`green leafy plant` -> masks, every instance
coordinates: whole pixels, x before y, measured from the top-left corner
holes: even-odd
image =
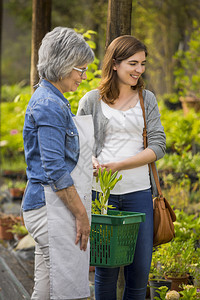
[[[200,299],[200,294],[197,290],[197,288],[191,285],[183,285],[183,291],[178,292],[182,295],[181,299],[184,300],[195,300]]]
[[[166,298],[165,297],[168,290],[168,287],[164,286],[159,287],[156,291],[159,295],[159,297],[155,296],[154,299],[157,300],[165,300]]]
[[[23,226],[20,222],[15,224],[11,227],[13,228],[9,230],[9,232],[13,232],[12,233],[20,236],[24,236],[24,235],[28,234],[28,231],[24,225]]]
[[[117,178],[118,172],[117,170],[113,175],[111,169],[108,173],[106,169],[105,169],[102,171],[100,167],[98,174],[97,181],[99,180],[102,192],[100,192],[97,200],[97,194],[96,192],[96,197],[94,201],[92,203],[92,213],[95,214],[107,214],[107,209],[110,208],[115,208],[111,205],[108,205],[108,200],[110,195],[110,191],[114,188],[118,181],[119,181],[122,179],[122,175],[119,176],[119,178]]]
[[[30,90],[30,86],[25,86],[23,81],[17,84],[9,85],[2,85],[1,96],[2,103],[3,102],[13,102],[16,97],[20,94],[30,94],[31,92]]]
[[[174,73],[175,77],[175,81],[176,87],[179,91],[179,94],[183,96],[188,95],[188,92],[191,96],[195,96],[200,97],[200,90],[199,86],[200,82],[200,55],[199,57],[200,49],[200,29],[198,24],[197,21],[195,25],[194,23],[194,30],[191,35],[188,44],[188,49],[187,51],[179,50],[175,55],[175,57],[179,63]]]
[[[154,264],[154,266],[156,262],[159,266],[161,270],[159,271],[163,274],[168,277],[184,277],[189,273],[190,273],[192,269],[193,257],[195,249],[194,242],[193,240],[180,241],[175,239],[172,242],[158,246],[154,252],[153,253],[153,258],[152,260]]]
[[[198,214],[188,214],[182,210],[175,210],[176,215],[177,219],[175,223],[174,222],[175,227],[176,237],[176,241],[180,241],[181,242],[191,240],[194,242],[194,246],[199,240],[200,242],[200,219]]]

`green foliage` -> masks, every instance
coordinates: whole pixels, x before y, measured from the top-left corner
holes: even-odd
[[[15,224],[12,226],[12,229],[8,230],[14,234],[21,235],[23,235],[21,236],[28,234],[28,231],[24,225],[23,226],[20,222]]]
[[[21,94],[16,97],[13,102],[3,102],[1,105],[1,110],[2,114],[1,119],[1,144],[0,142],[1,149],[1,156],[3,167],[4,169],[5,164],[17,164],[19,170],[19,165],[25,166],[24,160],[23,149],[23,139],[22,135],[24,120],[25,109],[30,98],[30,94]]]
[[[161,300],[159,299],[164,300],[167,299],[165,297],[168,290],[168,287],[164,286],[159,287],[156,291],[159,295],[159,297],[155,296],[154,299],[157,300]]]
[[[188,43],[188,49],[187,51],[179,50],[175,55],[175,57],[178,61],[178,65],[176,68],[174,73],[175,77],[175,83],[176,87],[179,91],[180,96],[185,96],[187,95],[200,97],[200,87],[199,89],[200,81],[200,54],[199,56],[200,50],[200,31],[199,24],[195,24],[195,28],[190,37],[190,39]]]
[[[23,86],[24,83],[22,82],[18,84],[8,85],[3,85],[1,89],[1,102],[13,102],[16,97],[20,94],[30,94],[30,86]]]
[[[175,227],[175,238],[170,242],[166,244],[163,244],[155,248],[153,252],[151,268],[151,273],[156,276],[162,278],[166,275],[174,277],[179,276],[183,276],[189,273],[194,276],[198,279],[200,275],[199,273],[200,267],[199,254],[200,256],[200,248],[197,247],[200,241],[200,220],[198,214],[193,214],[191,215],[187,214],[183,211],[176,210],[175,213],[176,213],[177,221],[174,223]]]
[[[192,259],[194,251],[194,242],[190,240],[184,241],[177,241],[175,238],[172,242],[165,244],[162,245],[158,247],[153,255],[157,256],[159,262],[160,262],[163,273],[164,274],[171,277],[180,277],[184,276],[188,273],[189,273],[192,268]]]
[[[189,285],[185,285],[184,287],[183,285],[184,290],[179,292],[182,295],[181,300],[195,300],[200,299],[200,293],[197,292],[197,288],[193,286]]]
[[[122,175],[119,176],[119,178],[117,178],[118,172],[117,170],[113,175],[111,169],[108,173],[106,169],[105,169],[102,171],[100,167],[98,174],[97,181],[99,180],[100,181],[100,185],[102,192],[99,193],[99,195],[98,200],[96,195],[96,199],[92,202],[92,213],[95,214],[106,214],[107,212],[107,208],[115,208],[111,205],[108,205],[108,200],[110,195],[110,191],[114,188],[118,181],[119,181],[122,179]]]
[[[161,121],[166,134],[166,140],[167,152],[163,158],[156,163],[164,183],[164,193],[167,199],[170,199],[171,203],[180,208],[183,207],[188,207],[189,202],[199,202],[200,190],[200,154],[196,149],[200,148],[200,113],[196,113],[192,110],[185,117],[182,110],[173,111],[168,109],[164,103],[165,96],[160,98],[159,105],[161,116]],[[172,102],[175,97],[171,94]],[[170,100],[170,95],[168,95],[168,100]]]
[[[177,210],[175,211],[177,219],[175,223],[174,223],[176,235],[176,240],[181,242],[182,241],[192,240],[195,242],[199,240],[200,242],[200,219],[198,214],[190,214],[190,215],[186,213],[182,210]]]
[[[196,113],[192,111],[185,117],[182,110],[173,111],[169,111],[165,105],[161,98],[159,105],[161,116],[161,122],[164,127],[166,135],[167,149],[171,149],[176,152],[180,154],[184,151],[191,150],[194,143],[200,144],[200,113]]]

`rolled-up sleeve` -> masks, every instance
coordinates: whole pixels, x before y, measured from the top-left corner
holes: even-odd
[[[66,188],[73,185],[73,181],[66,163],[65,158],[65,150],[66,130],[68,122],[66,111],[63,107],[53,100],[49,99],[46,99],[39,102],[32,110],[33,117],[37,125],[38,129],[38,140],[41,162],[45,175],[47,181],[54,191]]]
[[[164,127],[162,126],[160,118],[160,114],[158,106],[157,101],[153,93],[149,93],[148,96],[147,115],[146,120],[147,118],[147,132],[148,144],[148,148],[152,149],[156,155],[156,159],[158,160],[162,158],[165,154],[166,146],[166,136],[164,131]]]

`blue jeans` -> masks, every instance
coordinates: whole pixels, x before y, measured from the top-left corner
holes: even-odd
[[[146,214],[146,218],[145,222],[141,223],[138,236],[135,252],[133,263],[124,267],[125,288],[124,291],[123,300],[145,300],[149,272],[151,263],[153,243],[153,205],[151,191],[152,190],[148,189],[142,191],[134,192],[121,195],[110,195],[109,200],[109,204],[113,205],[118,210],[137,212],[141,212]],[[96,300],[116,300],[117,281],[119,272],[119,268],[107,268],[95,267],[95,294]],[[93,190],[93,201],[95,198],[96,194]]]

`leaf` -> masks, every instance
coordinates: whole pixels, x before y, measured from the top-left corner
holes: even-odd
[[[109,184],[111,177],[112,174],[112,170],[110,170],[107,177],[108,183],[106,184]]]
[[[116,177],[118,173],[118,171],[116,171],[111,177],[110,182],[112,182]]]
[[[107,202],[110,195],[110,190],[109,188],[106,192],[105,197],[105,199]]]
[[[97,208],[101,211],[101,214],[105,214],[107,212],[107,208],[114,208],[113,206],[109,206],[108,203],[109,198],[110,194],[110,190],[112,190],[118,181],[122,179],[122,175],[121,174],[119,178],[116,178],[118,173],[118,171],[116,171],[112,176],[112,170],[109,170],[109,172],[105,169],[102,171],[100,167],[98,174],[98,177],[100,182],[100,186],[102,191],[103,192],[99,193],[99,199],[95,199],[96,204],[95,202]],[[96,209],[94,205],[92,207],[92,211],[96,212]]]
[[[111,183],[109,187],[111,191],[113,188],[114,188],[118,180],[116,177]]]

